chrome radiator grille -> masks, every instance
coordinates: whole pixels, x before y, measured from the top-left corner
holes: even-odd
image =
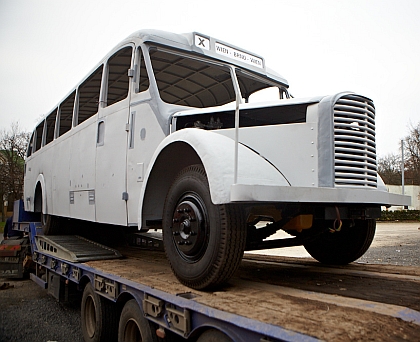
[[[353,186],[360,187],[377,187],[377,181],[376,147],[375,138],[375,110],[373,102],[366,98],[355,95],[344,95],[334,104],[334,145],[335,187]]]

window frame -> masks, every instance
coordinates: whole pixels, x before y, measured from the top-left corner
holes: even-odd
[[[76,99],[77,97],[76,104],[74,113],[73,128],[80,124],[97,114],[99,110],[101,99],[102,88],[103,84],[104,64],[102,63],[96,67],[94,71],[90,73],[88,77],[87,77],[78,85],[77,90]],[[80,112],[81,100],[80,95],[84,93],[83,88],[91,82],[97,77],[98,73],[100,74],[99,85],[99,91],[97,94],[96,108],[96,112],[92,113],[81,121],[80,120]],[[86,104],[90,103],[88,101]],[[96,96],[96,90],[95,93]]]
[[[129,43],[120,47],[109,57],[107,59],[105,63],[104,74],[103,80],[101,86],[102,88],[100,101],[102,105],[100,107],[105,108],[112,106],[125,100],[130,97],[130,92],[132,80],[132,76],[128,75],[129,70],[133,70],[134,54],[135,48],[135,44]],[[127,81],[127,95],[123,98],[110,104],[108,103],[109,87],[110,63],[111,59],[124,49],[131,48],[131,52],[130,65],[126,71]]]

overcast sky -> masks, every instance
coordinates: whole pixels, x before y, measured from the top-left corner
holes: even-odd
[[[417,124],[420,120],[418,105],[420,88],[420,1],[398,0],[305,1],[261,0],[236,1],[154,0],[0,0],[0,129],[8,129],[12,122],[18,121],[22,129],[32,131],[37,121],[51,110],[95,65],[115,45],[135,30],[151,28],[180,33],[198,31],[259,54],[265,58],[267,65],[285,77],[290,85],[290,90],[294,97],[326,95],[348,90],[370,97],[376,104],[377,150],[379,157],[398,152],[399,141],[407,135],[410,123]]]

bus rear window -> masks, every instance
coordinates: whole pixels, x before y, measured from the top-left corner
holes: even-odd
[[[34,151],[38,151],[41,147],[42,143],[43,129],[44,125],[44,121],[42,121],[37,127],[35,133],[35,142]]]
[[[28,144],[26,156],[29,157],[32,155],[33,143],[33,141],[35,133],[32,133],[32,135],[30,139]]]
[[[46,121],[46,130],[45,141],[45,145],[49,144],[50,142],[54,140],[54,133],[55,129],[56,115],[57,109],[55,109],[52,113],[47,116]]]

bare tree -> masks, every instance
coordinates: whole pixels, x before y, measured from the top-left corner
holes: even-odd
[[[378,172],[382,178],[385,184],[392,185],[401,185],[401,159],[398,155],[394,154],[388,154],[387,156],[378,159],[377,163],[378,167]]]
[[[24,160],[26,148],[30,137],[30,134],[21,130],[17,121],[11,125],[10,131],[4,129],[0,131],[0,196],[3,220],[5,215],[4,211],[3,200],[7,200],[10,205],[16,200],[21,198],[23,194],[24,166]]]
[[[409,135],[405,139],[405,155],[406,163],[405,161],[406,172],[405,176],[407,180],[406,184],[420,185],[420,122],[415,126],[411,124]]]

